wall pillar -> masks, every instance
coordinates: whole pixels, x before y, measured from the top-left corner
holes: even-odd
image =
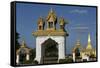
[[[17,55],[16,60],[17,65],[19,62],[19,55]]]
[[[75,63],[75,53],[73,51],[73,60]]]
[[[55,23],[53,21],[53,28],[56,29],[55,27]]]
[[[58,42],[58,56],[59,54],[58,59],[65,59],[65,45],[64,40],[65,42],[64,37],[60,38],[60,40]]]
[[[29,60],[29,54],[26,55],[26,60]]]
[[[39,65],[41,62],[41,48],[42,44],[41,46],[41,41],[39,37],[37,37],[36,40],[36,56],[34,60],[38,61]]]

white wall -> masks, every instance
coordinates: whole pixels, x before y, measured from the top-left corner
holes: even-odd
[[[0,0],[0,68],[11,68],[10,64],[9,66],[10,62],[10,2],[13,0]],[[57,3],[61,3],[72,4],[76,4],[80,5],[78,4],[83,5],[97,5],[99,6],[98,10],[99,13],[100,12],[100,6],[99,3],[100,5],[100,0],[29,0],[29,1],[38,2],[42,2]],[[99,62],[89,63],[84,63],[70,64],[66,64],[54,65],[40,66],[35,66],[35,68],[41,68],[39,67],[44,68],[57,68],[55,67],[60,68],[77,68],[75,67],[80,68],[99,68],[100,64],[100,59]],[[99,44],[98,44],[99,46],[100,43],[100,27],[97,28],[99,28],[98,32],[99,32],[98,40],[99,38],[98,42]],[[100,52],[100,45],[99,47],[98,45],[98,50],[99,53]],[[33,68],[33,66],[28,66],[30,67],[24,67],[27,68]],[[99,21],[98,26],[100,26],[100,19],[98,19]],[[98,12],[99,17],[97,18],[100,18],[100,14],[100,13],[99,14]],[[27,1],[28,0],[21,0],[23,1]],[[100,53],[99,56],[100,58]]]

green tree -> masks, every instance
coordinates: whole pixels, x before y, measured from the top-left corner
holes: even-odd
[[[36,48],[32,49],[31,48],[30,55],[30,60],[33,60],[35,58],[36,54]]]
[[[15,48],[16,50],[19,49],[20,45],[18,41],[18,40],[20,37],[19,38],[19,33],[16,32],[16,38],[15,39],[16,43]]]

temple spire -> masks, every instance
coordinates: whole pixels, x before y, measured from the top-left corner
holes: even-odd
[[[82,47],[81,46],[80,39],[77,39],[75,46],[72,51],[73,51],[74,53],[77,48],[81,49]]]
[[[52,8],[51,8],[49,12],[47,18],[46,16],[47,26],[47,30],[55,30],[56,28],[56,20],[57,18],[55,13]]]
[[[23,39],[21,47],[25,47],[25,41]]]
[[[88,44],[86,48],[87,49],[92,49],[91,41],[90,36],[90,32],[88,35]]]
[[[52,7],[50,11],[52,14],[53,10]]]
[[[79,47],[81,46],[80,40],[78,39],[76,43],[76,46]]]
[[[88,42],[91,42],[90,35],[89,33],[88,36]]]
[[[40,16],[38,20],[38,30],[43,30],[44,28],[44,22],[42,16]]]

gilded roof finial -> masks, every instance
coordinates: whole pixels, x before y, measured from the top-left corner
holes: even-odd
[[[25,42],[24,37],[22,41],[21,47],[26,47],[25,44]]]
[[[42,18],[41,14],[39,18]]]
[[[41,15],[38,20],[38,25],[40,22],[43,23],[43,19]]]
[[[52,17],[54,20],[55,22],[56,18],[56,15],[52,8],[51,8],[46,19],[47,21]]]
[[[79,39],[77,39],[75,46],[72,51],[75,52],[76,47],[77,48],[82,49],[81,44]]]
[[[77,46],[80,46],[80,40],[78,39],[76,43]]]
[[[52,14],[53,10],[52,7],[50,11]]]
[[[39,16],[39,20],[42,20],[42,16]]]
[[[88,35],[88,42],[91,42],[90,36],[90,32]]]
[[[60,21],[59,19],[59,24],[62,25],[66,24],[65,23],[64,19],[61,15]]]

